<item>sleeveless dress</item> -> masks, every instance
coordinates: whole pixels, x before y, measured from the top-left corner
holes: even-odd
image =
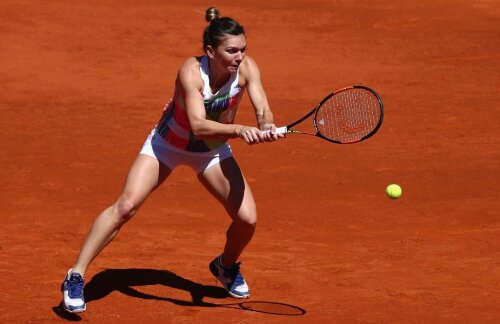
[[[156,127],[156,135],[162,137],[165,142],[179,149],[189,152],[209,152],[216,149],[225,143],[225,140],[213,139],[208,140],[196,138],[191,129],[185,110],[185,106],[184,99],[178,90],[173,99],[167,104],[161,117]],[[210,120],[226,124],[233,124],[238,106],[244,92],[239,85],[239,70],[231,75],[228,81],[215,93],[211,93],[209,78],[209,60],[208,56],[202,56],[200,63],[200,73],[204,84],[203,91],[203,97],[206,114],[206,118]]]

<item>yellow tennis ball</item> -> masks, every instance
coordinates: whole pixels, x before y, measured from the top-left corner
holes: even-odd
[[[386,188],[386,192],[389,197],[393,199],[397,199],[401,197],[402,193],[402,189],[399,185],[395,184],[391,184]]]

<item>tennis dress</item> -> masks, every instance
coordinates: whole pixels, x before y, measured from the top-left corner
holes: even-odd
[[[179,149],[189,152],[209,152],[219,147],[224,144],[227,140],[211,139],[197,139],[192,132],[185,110],[185,102],[178,90],[173,98],[167,105],[156,127],[156,135],[162,137],[165,142]],[[239,69],[233,73],[227,82],[216,93],[212,93],[209,80],[209,61],[208,56],[202,56],[200,63],[200,73],[204,84],[203,89],[203,96],[206,115],[207,119],[226,124],[232,124],[234,120],[239,103],[243,95],[244,91],[239,85]]]

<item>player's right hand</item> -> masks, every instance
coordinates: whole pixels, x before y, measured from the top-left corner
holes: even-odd
[[[238,133],[238,136],[248,144],[250,145],[264,142],[265,138],[263,132],[258,129],[259,128],[253,127],[243,126]]]

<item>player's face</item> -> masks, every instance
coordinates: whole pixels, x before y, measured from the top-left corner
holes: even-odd
[[[213,59],[217,64],[221,68],[226,71],[230,73],[235,73],[243,60],[244,60],[245,56],[246,47],[247,47],[245,35],[242,34],[237,36],[229,35],[225,36],[215,50],[211,49],[209,50],[213,55]]]

